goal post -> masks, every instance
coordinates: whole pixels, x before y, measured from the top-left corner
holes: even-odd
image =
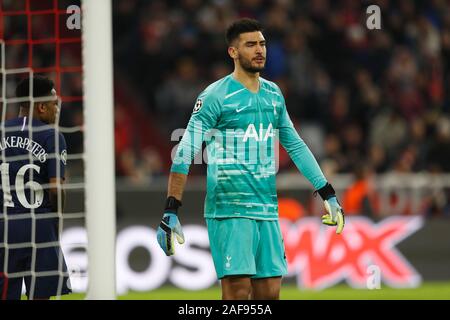
[[[85,163],[86,203],[86,221],[88,240],[88,274],[89,282],[86,299],[99,299],[110,300],[116,298],[115,253],[115,242],[116,236],[114,148],[113,89],[112,32],[112,15],[111,0],[82,0],[82,50],[84,79],[83,83],[84,99],[85,132],[84,141],[86,159]]]

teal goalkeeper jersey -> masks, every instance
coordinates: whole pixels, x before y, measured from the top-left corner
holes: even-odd
[[[307,146],[295,130],[287,112],[283,95],[277,85],[260,77],[260,85],[258,93],[252,93],[230,74],[207,87],[198,97],[186,130],[178,147],[170,171],[187,175],[192,161],[201,148],[202,142],[206,141],[207,159],[207,189],[204,218],[218,218],[241,217],[265,220],[278,220],[278,205],[276,187],[276,157],[278,145],[277,140],[282,144],[300,171],[311,183],[316,190],[323,187],[327,182],[317,162]]]

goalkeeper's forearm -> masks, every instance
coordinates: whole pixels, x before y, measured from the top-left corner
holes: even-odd
[[[299,170],[312,185],[317,190],[326,185],[327,181],[321,170],[320,166],[309,148],[306,144],[300,137],[294,128],[291,123],[289,126],[280,128],[279,131],[280,137],[280,141]]]
[[[172,196],[176,198],[177,200],[181,201],[187,179],[187,175],[186,174],[171,172],[169,176],[168,187],[168,197]]]

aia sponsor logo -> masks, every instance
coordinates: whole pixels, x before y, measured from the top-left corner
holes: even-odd
[[[321,225],[316,218],[303,218],[295,223],[281,218],[280,224],[284,239],[289,275],[296,275],[299,286],[307,288],[321,289],[332,286],[337,283],[344,280],[351,286],[357,288],[365,288],[368,275],[367,271],[369,266],[374,265],[380,267],[381,281],[392,287],[418,287],[421,282],[421,276],[397,249],[396,245],[421,228],[424,222],[421,217],[392,217],[376,223],[367,218],[359,217],[347,218],[345,228],[342,234],[336,235],[334,229]]]

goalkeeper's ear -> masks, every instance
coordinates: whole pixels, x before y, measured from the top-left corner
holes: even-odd
[[[237,49],[235,47],[231,46],[228,47],[228,52],[229,56],[233,59],[238,59],[239,54],[238,53]]]

